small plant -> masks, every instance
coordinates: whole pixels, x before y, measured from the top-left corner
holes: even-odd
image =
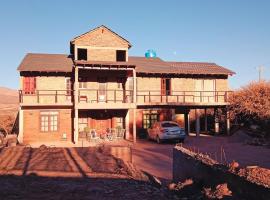
[[[91,130],[88,126],[84,128],[84,132],[86,133],[90,133],[90,129]]]

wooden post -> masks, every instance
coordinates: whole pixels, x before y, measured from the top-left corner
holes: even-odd
[[[74,90],[74,100],[75,106],[74,106],[75,108],[74,113],[75,111],[74,116],[74,132],[73,139],[75,144],[79,143],[78,142],[78,128],[79,130],[78,123],[79,120],[77,119],[79,118],[78,113],[79,112],[77,108],[78,100],[79,100],[78,93],[78,83],[79,71],[78,67],[75,66],[75,73]]]
[[[133,70],[133,103],[136,103],[137,101],[137,88],[136,83],[137,85],[136,76],[136,72],[134,68]]]
[[[195,109],[196,123],[196,136],[199,137],[200,135],[200,118],[199,114],[198,109]]]
[[[228,108],[226,108],[226,129],[227,135],[230,135],[230,114]]]
[[[24,120],[24,116],[22,108],[19,108],[19,132],[18,137],[17,139],[20,144],[23,143],[23,138],[24,128],[23,124],[24,124],[23,118]]]
[[[133,109],[133,143],[136,143],[137,134],[136,133],[136,109]]]
[[[74,143],[77,144],[78,142],[78,127],[79,129],[78,124],[78,120],[79,122],[78,117],[79,119],[78,114],[78,109],[75,109],[74,118]]]
[[[208,133],[208,125],[207,112],[207,108],[205,108],[205,113],[204,111],[205,119],[205,132]]]
[[[125,139],[128,140],[129,138],[129,116],[130,112],[128,109],[126,114],[125,121],[125,128],[126,130],[125,135]]]
[[[218,109],[216,108],[214,108],[214,113],[215,127],[215,133],[218,134],[219,132],[219,122],[218,113]]]

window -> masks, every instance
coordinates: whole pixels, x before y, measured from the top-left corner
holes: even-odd
[[[84,89],[87,88],[87,78],[85,77],[79,77],[79,87],[80,89]]]
[[[67,96],[71,96],[72,87],[71,82],[71,78],[70,77],[66,77],[65,79],[66,89],[66,94]]]
[[[117,80],[117,88],[120,89],[122,88],[122,85],[124,81],[124,78],[120,77],[118,77]]]
[[[127,61],[126,60],[126,51],[124,50],[116,50],[116,61],[123,62]]]
[[[25,94],[35,94],[36,88],[36,77],[23,77],[23,90]]]
[[[161,94],[164,95],[171,95],[171,79],[169,78],[162,78],[161,81]]]
[[[107,82],[106,78],[98,78],[98,86],[99,84],[98,92],[99,96],[98,101],[102,101],[100,102],[106,101],[107,95],[106,97],[107,89],[107,85],[106,80]]]
[[[58,126],[59,122],[58,118],[59,114],[57,111],[43,111],[45,112],[40,112],[40,128],[41,132],[53,132],[58,131]]]
[[[87,60],[87,49],[78,48],[77,51],[77,59],[80,60]]]
[[[144,111],[143,114],[143,128],[146,129],[150,128],[155,122],[159,121],[159,116],[157,112],[151,111],[153,112],[148,112]]]

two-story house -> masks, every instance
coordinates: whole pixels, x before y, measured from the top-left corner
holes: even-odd
[[[125,138],[136,140],[137,131],[143,131],[150,127],[157,120],[171,120],[177,114],[184,114],[186,132],[190,132],[189,114],[191,110],[205,109],[213,109],[226,108],[228,91],[228,76],[235,73],[214,63],[182,62],[166,62],[159,58],[134,57],[129,55],[130,43],[125,39],[105,26],[101,26],[70,40],[70,55],[56,54],[40,54],[30,53],[26,55],[18,68],[20,75],[20,93],[19,130],[18,140],[23,143],[31,144],[37,142],[47,144],[60,142],[64,134],[66,139],[63,143],[79,143],[79,133],[86,127],[102,132],[108,128],[121,127],[125,129]],[[196,133],[200,134],[200,122],[197,114]],[[218,132],[218,119],[214,124]],[[229,119],[226,126],[229,132]]]

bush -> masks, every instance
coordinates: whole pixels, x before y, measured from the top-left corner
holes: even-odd
[[[239,122],[250,125],[251,124],[257,124],[265,128],[269,126],[270,114],[270,81],[262,81],[260,82],[253,82],[242,88],[236,91],[229,96],[230,108],[232,112],[232,117]]]

